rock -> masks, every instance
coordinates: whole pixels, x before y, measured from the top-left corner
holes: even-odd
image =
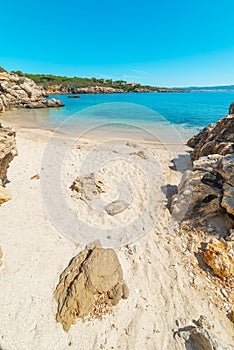
[[[16,144],[15,139],[15,131],[14,131],[10,128],[3,127],[0,123],[0,180],[1,180],[3,186],[7,181],[7,169],[9,165],[9,164],[17,154]]]
[[[234,114],[234,102],[230,105],[229,110],[229,115],[230,115]]]
[[[16,144],[15,139],[15,133],[12,129],[4,127],[0,124],[0,205],[5,202],[10,200],[11,196],[7,189],[3,186],[6,184],[7,180],[7,171],[9,164],[17,154]]]
[[[148,158],[143,151],[139,151],[135,152],[129,154],[131,155],[136,155],[143,159],[148,159]]]
[[[86,249],[73,258],[71,262],[61,275],[58,285],[55,292],[55,298],[58,304],[56,320],[61,323],[65,331],[69,331],[71,325],[74,324],[76,318],[84,318],[87,316],[100,318],[106,313],[110,311],[110,307],[117,304],[121,298],[126,299],[129,293],[128,288],[123,280],[123,272],[117,256],[113,249],[96,248],[92,249]]]
[[[112,216],[116,215],[116,214],[120,213],[126,209],[128,208],[129,204],[122,200],[117,200],[115,201],[114,201],[105,206],[105,209],[108,214]]]
[[[211,330],[213,327],[205,316],[201,315],[197,321],[193,321],[197,326],[186,326],[182,328],[175,332],[175,335],[177,335],[185,340],[185,348],[191,350],[228,350],[229,348],[227,344],[222,343],[216,338],[216,334],[214,334]]]
[[[5,110],[5,108],[4,103],[2,98],[0,96],[0,113],[4,112]]]
[[[209,335],[208,331],[202,328],[196,327],[192,327],[191,329],[183,332],[180,332],[180,336],[185,339],[185,347],[186,349],[197,350],[217,350],[217,342]]]
[[[232,186],[234,186],[234,154],[231,154],[224,157],[221,157],[215,168],[215,169],[222,177],[226,183]]]
[[[38,173],[34,175],[31,177],[31,180],[36,180],[40,179],[40,174]]]
[[[1,185],[0,186],[0,205],[4,203],[5,202],[9,201],[11,198],[11,196],[7,189]]]
[[[47,100],[45,98],[47,95],[45,91],[42,87],[37,86],[35,82],[30,79],[23,76],[19,76],[15,74],[10,74],[6,73],[0,73],[0,112],[4,112],[5,109],[16,108],[38,108],[57,107],[61,107],[65,105],[60,101],[55,99]]]
[[[202,130],[199,134],[192,137],[187,143],[187,145],[195,149],[190,154],[192,161],[196,160],[203,156],[206,156],[212,154],[216,154],[225,155],[230,154],[234,152],[234,115],[231,114],[221,119],[214,125],[210,125]]]
[[[107,191],[107,188],[103,180],[99,175],[92,173],[86,175],[77,177],[74,181],[72,185],[72,189],[77,192],[80,199],[85,201],[86,202],[93,200],[97,197],[96,196]]]
[[[58,100],[57,100],[54,98],[51,99],[47,101],[46,100],[47,107],[63,107],[64,105],[64,103],[62,101]]]
[[[222,191],[218,185],[219,179],[214,176],[209,175],[213,175],[205,171],[193,171],[187,170],[183,175],[180,184],[179,183],[177,194],[174,195],[172,199],[171,210],[173,216],[178,220],[188,220],[193,219],[201,223],[205,220],[218,214],[223,211],[220,207],[220,199],[222,195]]]
[[[176,194],[172,197],[171,211],[174,217],[178,220],[191,220],[197,223],[202,223],[212,218],[221,217],[225,225],[228,230],[234,226],[234,186],[234,154],[224,156],[218,155],[210,155],[206,157],[202,157],[193,163],[194,171],[186,171],[183,175]]]
[[[204,261],[207,265],[211,267],[215,274],[221,278],[222,279],[229,279],[234,277],[234,242],[226,242],[226,244],[223,243],[216,239],[215,239],[210,243],[208,244],[205,250],[204,257]]]
[[[223,197],[221,202],[221,206],[226,209],[226,211],[230,214],[234,215],[234,187],[228,184],[224,184],[223,189]]]

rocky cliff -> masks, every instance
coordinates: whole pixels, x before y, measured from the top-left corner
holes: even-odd
[[[37,108],[58,107],[65,106],[62,102],[56,99],[46,100],[46,93],[44,89],[36,85],[35,82],[28,78],[23,76],[22,77],[15,74],[10,74],[6,72],[2,72],[0,75],[0,112],[3,112],[8,109],[15,108]]]
[[[3,186],[6,184],[7,180],[7,169],[9,165],[9,164],[17,154],[15,138],[15,133],[12,129],[3,127],[0,123],[0,204],[11,199],[11,197],[9,193],[5,187]]]

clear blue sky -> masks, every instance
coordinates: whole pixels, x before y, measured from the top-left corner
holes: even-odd
[[[13,0],[1,2],[1,23],[0,64],[8,70],[20,70],[31,73],[49,73],[62,75],[75,76],[101,77],[134,81],[160,86],[212,85],[219,84],[234,84],[234,24],[233,20],[234,4],[233,0],[130,0],[96,0],[44,1]]]

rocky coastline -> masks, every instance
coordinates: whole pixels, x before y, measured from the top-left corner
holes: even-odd
[[[161,92],[172,92],[170,93],[179,92],[189,92],[188,90],[176,89],[163,88],[139,87],[141,88],[137,87],[135,89],[128,91],[124,90],[124,89],[105,86],[101,86],[95,85],[97,86],[79,87],[69,86],[65,87],[61,85],[51,85],[47,87],[46,86],[45,90],[48,95],[55,94],[106,94],[127,93],[131,92],[136,93],[145,93],[150,92],[154,93]]]
[[[23,76],[19,76],[16,74],[12,74],[5,72],[0,72],[0,113],[13,108],[38,108],[61,107],[65,105],[59,100],[53,98],[49,100],[46,100],[47,94],[45,90],[41,87],[37,86],[35,82],[28,78]]]

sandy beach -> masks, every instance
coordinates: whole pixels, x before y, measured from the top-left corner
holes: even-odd
[[[119,304],[112,309],[112,313],[104,316],[102,320],[94,319],[83,322],[79,318],[67,334],[55,319],[57,307],[54,297],[54,292],[60,275],[74,256],[84,249],[84,245],[74,241],[60,231],[60,225],[50,217],[41,186],[42,179],[32,179],[33,176],[42,172],[43,156],[47,146],[51,139],[51,131],[46,131],[18,128],[16,138],[18,154],[9,166],[7,187],[13,198],[0,207],[0,243],[3,255],[0,277],[1,330],[0,349],[7,350],[115,349],[155,349],[164,350],[185,349],[185,341],[175,333],[179,330],[190,325],[202,315],[207,317],[212,325],[212,332],[225,349],[233,349],[233,325],[224,313],[211,281],[199,266],[195,254],[201,239],[187,229],[179,232],[177,226],[173,226],[167,204],[165,189],[167,185],[178,185],[182,175],[182,171],[189,167],[187,148],[182,144],[173,145],[145,144],[132,140],[126,146],[126,139],[118,150],[118,157],[106,163],[104,158],[100,168],[100,173],[105,180],[109,189],[102,199],[107,203],[115,198],[120,178],[128,179],[133,188],[131,207],[114,217],[108,217],[101,211],[90,209],[85,202],[74,197],[70,188],[80,168],[92,150],[96,147],[95,158],[100,149],[100,140],[79,140],[67,152],[61,169],[62,189],[67,205],[90,229],[89,233],[94,232],[103,227],[109,229],[124,227],[141,215],[144,202],[147,201],[147,173],[143,174],[139,166],[143,160],[146,165],[154,158],[160,171],[156,174],[159,180],[154,204],[159,208],[155,225],[144,234],[138,237],[131,235],[127,237],[128,244],[116,246],[115,250],[122,266],[125,280],[129,286],[130,294],[128,300],[121,300]],[[133,160],[131,169],[124,158],[127,148]],[[64,138],[60,138],[60,145],[70,143]],[[173,166],[172,159],[177,159],[178,170]],[[116,154],[115,148],[109,148],[108,153]],[[108,147],[114,147],[112,140]],[[80,238],[79,232],[76,237],[78,242]]]

